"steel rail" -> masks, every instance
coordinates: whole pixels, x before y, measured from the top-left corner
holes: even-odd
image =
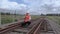
[[[3,34],[16,28],[20,26],[20,23],[14,23],[16,24],[7,25],[9,26],[5,28],[0,30],[0,34]]]
[[[35,30],[33,34],[40,34],[40,32],[41,26],[44,21],[43,19],[39,24],[36,30]]]
[[[40,20],[40,22],[36,24],[30,30],[29,32],[27,32],[27,34],[34,34],[34,32],[35,32],[38,26],[40,26],[40,24],[42,24],[41,20],[42,21],[42,19]],[[41,22],[41,23],[40,22]]]

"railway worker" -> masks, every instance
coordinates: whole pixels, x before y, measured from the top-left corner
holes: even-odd
[[[30,25],[31,23],[31,17],[29,13],[26,13],[24,19],[24,23],[21,25],[24,26],[27,24]]]

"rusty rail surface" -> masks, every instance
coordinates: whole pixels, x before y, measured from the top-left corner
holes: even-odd
[[[7,25],[9,26],[5,28],[0,30],[0,34],[2,34],[6,32],[10,31],[20,26],[20,23],[14,23],[16,24]]]
[[[0,30],[0,34],[3,34],[13,30],[14,29],[15,29],[21,26],[21,24],[20,23],[17,23],[13,24],[7,25],[9,26],[5,28]],[[29,32],[26,33],[28,34],[33,34],[37,33],[40,27],[44,20],[42,19],[37,20],[40,21],[34,25],[29,31]]]
[[[26,33],[28,34],[37,34],[38,30],[39,32],[40,27],[43,22],[43,19],[41,19],[39,23],[35,24],[30,30],[30,31]]]
[[[26,33],[28,34],[38,34],[40,31],[41,26],[44,21],[44,19],[41,19],[40,22],[33,26],[29,32]]]
[[[33,34],[40,34],[41,26],[43,22],[44,24],[44,20],[42,20],[36,29]]]
[[[7,28],[0,29],[0,34],[3,34],[13,30],[14,29],[15,29],[21,26],[21,23],[13,23],[15,24],[11,24],[6,27]],[[35,21],[35,20],[34,19],[34,21]]]

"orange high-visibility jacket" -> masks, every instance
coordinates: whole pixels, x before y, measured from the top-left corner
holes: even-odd
[[[24,21],[25,22],[30,21],[31,20],[31,16],[30,15],[26,15]]]

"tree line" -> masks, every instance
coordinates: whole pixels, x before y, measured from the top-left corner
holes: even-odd
[[[1,15],[16,15],[18,14],[7,13],[5,13],[1,12]]]
[[[46,16],[60,16],[60,14],[46,14]]]
[[[48,14],[44,15],[46,14],[41,14],[41,16],[60,16],[60,14]]]
[[[48,14],[44,15],[46,14],[41,14],[41,16],[60,16],[60,14]],[[18,15],[20,14],[16,14],[6,13],[1,12],[1,15]]]

